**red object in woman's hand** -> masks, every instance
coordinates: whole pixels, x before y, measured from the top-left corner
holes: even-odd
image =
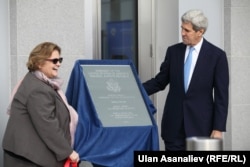
[[[71,162],[70,158],[69,160],[68,158],[64,165],[64,167],[78,167],[78,163],[74,162]]]

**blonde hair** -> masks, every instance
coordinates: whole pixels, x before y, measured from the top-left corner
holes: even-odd
[[[38,66],[44,63],[46,59],[47,59],[51,56],[52,52],[56,50],[61,54],[61,48],[57,45],[51,42],[44,42],[42,43],[37,45],[31,52],[29,56],[28,63],[27,61],[26,65],[29,71],[34,71],[38,70],[39,67]]]

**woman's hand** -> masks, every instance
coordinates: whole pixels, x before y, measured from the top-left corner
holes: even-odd
[[[76,163],[78,163],[80,159],[79,156],[79,154],[77,152],[73,151],[70,155],[69,157],[71,161],[71,162]]]

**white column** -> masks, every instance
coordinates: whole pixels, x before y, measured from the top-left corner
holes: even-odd
[[[0,138],[0,143],[2,143],[2,137],[4,133],[8,117],[6,113],[7,106],[9,102],[9,91],[10,87],[9,62],[10,57],[9,50],[9,41],[8,30],[9,26],[8,13],[8,0],[1,0],[0,3],[0,53],[0,59],[1,63],[0,68],[0,78],[1,82],[0,91],[0,134],[1,140]],[[3,155],[1,150],[0,155],[0,162],[3,162]]]

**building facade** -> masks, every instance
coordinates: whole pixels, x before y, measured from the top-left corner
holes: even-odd
[[[166,48],[173,43],[180,41],[180,16],[187,10],[193,8],[201,8],[209,17],[209,25],[208,30],[205,36],[207,39],[225,50],[227,54],[230,68],[230,97],[229,114],[227,127],[227,131],[224,135],[224,150],[250,150],[250,133],[248,129],[248,123],[250,120],[250,90],[249,86],[250,76],[250,46],[249,32],[250,0],[213,0],[209,1],[193,0],[148,0],[150,7],[143,5],[143,1],[138,0],[138,26],[141,33],[147,28],[150,28],[150,42],[152,45],[152,55],[150,59],[142,56],[147,54],[149,46],[143,44],[145,41],[146,36],[142,34],[138,33],[139,74],[143,82],[157,72],[162,61],[165,55]],[[1,64],[0,111],[0,130],[1,142],[8,117],[6,114],[6,109],[8,105],[11,91],[15,84],[26,74],[27,70],[25,65],[30,51],[39,43],[45,41],[52,41],[58,44],[62,49],[62,55],[66,61],[64,61],[60,70],[60,75],[64,80],[64,90],[66,89],[69,76],[73,67],[75,60],[80,59],[100,59],[100,31],[99,27],[100,19],[100,0],[75,0],[71,1],[51,0],[0,0],[0,52]],[[152,99],[158,111],[155,118],[160,125],[166,91],[156,94]],[[150,62],[151,68],[151,74],[149,75],[142,71],[147,71],[143,65],[144,61]],[[142,17],[143,13],[150,13],[150,19]],[[164,148],[162,141],[160,149]]]

